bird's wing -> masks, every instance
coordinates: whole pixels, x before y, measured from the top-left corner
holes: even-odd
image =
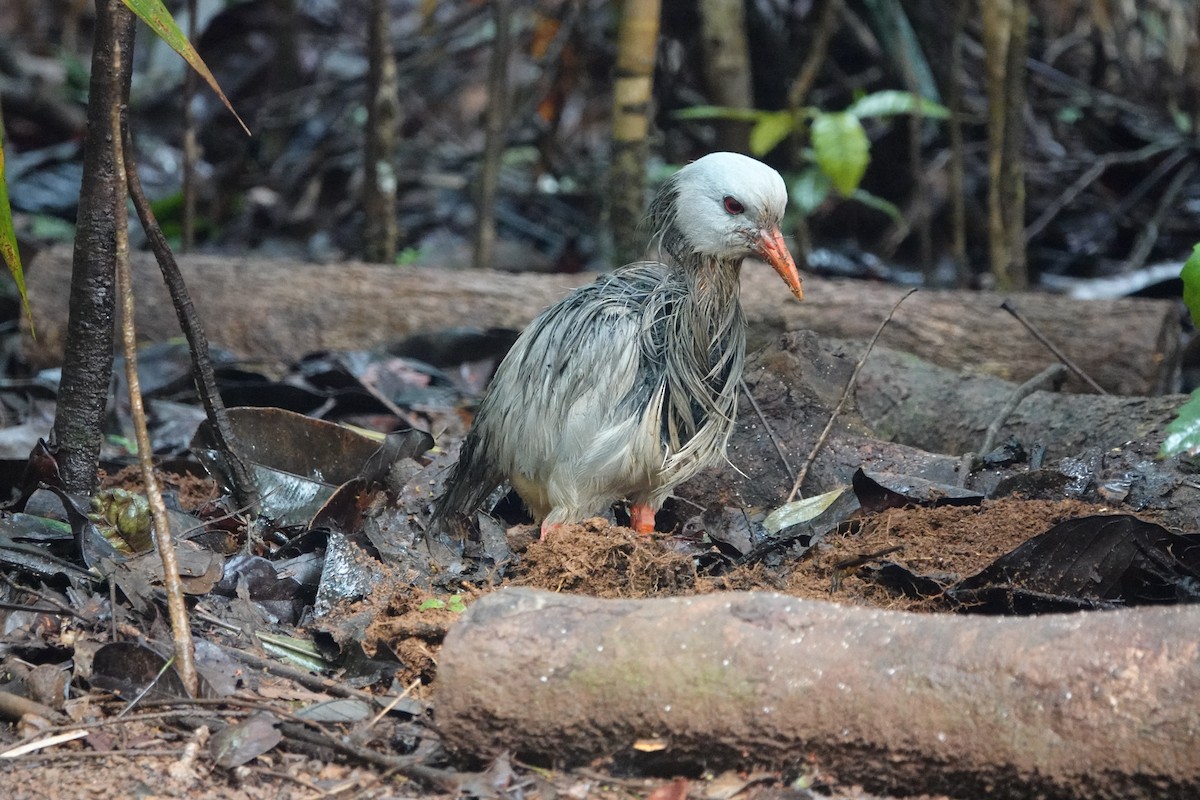
[[[575,470],[575,480],[582,486],[588,474],[605,472],[595,460],[619,458],[614,448],[596,446],[597,437],[608,435],[631,437],[662,379],[662,318],[674,294],[665,266],[649,262],[629,266],[577,291],[543,313],[523,333],[502,364],[477,417],[475,430],[505,474],[527,477],[531,485],[544,487],[555,470]],[[538,498],[525,497],[535,514],[547,510],[537,508]]]
[[[681,290],[664,265],[652,261],[626,267],[576,291],[542,313],[519,337],[498,369],[476,416],[444,494],[436,504],[435,517],[474,510],[508,477],[517,487],[535,517],[543,517],[553,509],[549,486],[552,479],[580,492],[582,504],[607,490],[597,483],[606,473],[663,458],[658,446],[659,419],[653,414],[644,420],[646,408],[662,409],[666,319]],[[627,451],[630,442],[638,442],[648,452],[635,454]],[[637,435],[638,425],[646,425],[648,435]]]

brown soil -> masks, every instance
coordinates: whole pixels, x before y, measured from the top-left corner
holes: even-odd
[[[696,574],[697,544],[668,535],[645,536],[599,519],[561,527],[541,541],[532,525],[509,530],[509,543],[518,561],[494,588],[509,584],[616,599],[760,589],[843,603],[923,611],[941,610],[938,598],[909,599],[865,577],[861,567],[891,560],[919,574],[971,575],[1029,538],[1066,519],[1112,511],[1076,501],[1030,501],[1013,498],[983,502],[982,506],[894,509],[844,524],[798,560],[738,568],[719,576]],[[745,798],[810,797],[781,783],[813,776],[713,776],[703,781],[624,780],[585,771],[542,773],[506,763],[493,764],[485,773],[459,775],[458,786],[419,786],[386,767],[364,765],[318,748],[307,754],[275,748],[242,767],[222,769],[204,751],[207,731],[180,730],[157,718],[113,728],[100,728],[88,738],[14,761],[0,760],[0,776],[13,798],[106,797],[289,798],[338,796],[372,798],[453,796],[461,792],[493,796],[706,797],[727,797],[730,782],[741,786]],[[335,612],[342,626],[360,620],[362,649],[370,656],[387,647],[404,665],[394,683],[422,700],[436,675],[438,646],[461,608],[489,589],[460,588],[457,595],[417,589],[399,573],[369,599]],[[357,725],[355,737],[378,752],[396,752],[406,727],[386,717],[373,726]],[[288,697],[273,679],[253,684],[256,702]],[[821,796],[870,798],[857,787],[824,786]],[[69,707],[84,725],[96,714],[86,697]],[[5,739],[18,742],[32,735],[27,725]],[[190,494],[202,501],[203,492],[194,486]],[[423,727],[417,737],[431,738]]]

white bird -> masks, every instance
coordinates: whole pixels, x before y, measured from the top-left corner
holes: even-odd
[[[803,299],[801,280],[779,229],[788,195],[780,174],[764,164],[741,154],[722,152],[707,155],[681,169],[667,181],[648,210],[659,260],[631,263],[575,291],[537,317],[521,335],[498,368],[442,496],[435,502],[434,520],[474,511],[505,480],[513,486],[545,533],[555,525],[593,517],[614,500],[628,499],[633,528],[646,534],[654,530],[654,516],[674,487],[723,457],[737,412],[737,384],[743,372],[746,324],[740,302],[739,273],[744,257],[759,256],[775,269],[798,299]]]

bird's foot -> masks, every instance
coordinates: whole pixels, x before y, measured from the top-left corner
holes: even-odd
[[[636,532],[643,534],[652,534],[655,530],[655,512],[650,506],[642,504],[631,504],[630,510],[631,526]]]
[[[552,530],[562,527],[562,523],[550,523],[543,521],[540,527],[540,532],[539,541],[544,541]]]

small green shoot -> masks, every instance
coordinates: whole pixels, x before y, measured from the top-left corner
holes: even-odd
[[[1200,452],[1200,389],[1193,392],[1191,399],[1181,407],[1177,416],[1166,428],[1167,433],[1159,452],[1160,459],[1182,454],[1194,456]],[[1200,244],[1197,244],[1181,272],[1181,278],[1183,282],[1183,298],[1194,324],[1200,328]]]
[[[29,321],[31,336],[36,339],[32,313],[29,305],[20,254],[18,249],[5,176],[3,121],[0,119],[0,254],[10,273],[18,290],[25,313]]]
[[[466,609],[466,604],[462,595],[456,594],[445,600],[438,598],[430,598],[424,601],[419,605],[418,610],[422,611],[438,609],[447,609],[455,613],[463,613]]]

